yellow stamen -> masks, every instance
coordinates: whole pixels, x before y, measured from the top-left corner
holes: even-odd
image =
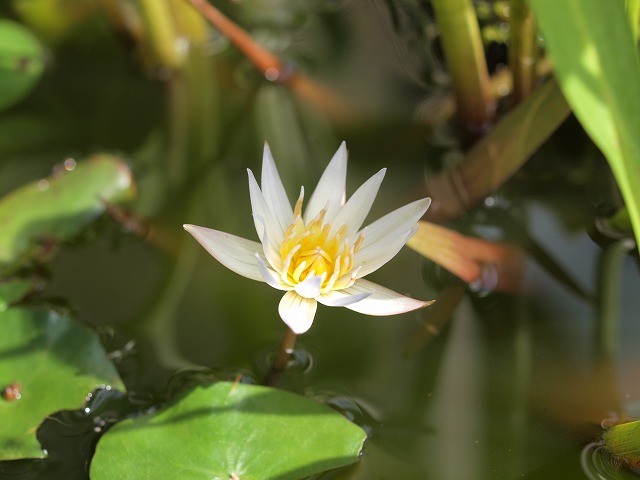
[[[320,276],[322,280],[321,292],[325,293],[333,288],[339,279],[343,279],[340,283],[342,289],[353,283],[348,275],[353,265],[353,256],[363,241],[363,233],[358,238],[355,244],[351,245],[346,236],[348,229],[346,225],[341,226],[333,236],[329,236],[332,229],[330,223],[325,223],[326,209],[321,210],[317,216],[305,225],[302,216],[302,204],[303,196],[302,192],[294,208],[294,219],[285,232],[285,237],[280,247],[280,253],[283,260],[283,270],[281,274],[283,281],[289,285],[294,286],[313,276]]]

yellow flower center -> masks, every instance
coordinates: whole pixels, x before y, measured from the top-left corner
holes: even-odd
[[[301,195],[295,205],[293,221],[285,233],[285,238],[280,248],[281,256],[283,260],[282,279],[286,284],[294,286],[312,276],[320,276],[322,280],[321,292],[325,293],[335,287],[344,288],[353,284],[354,278],[347,282],[340,282],[337,286],[335,282],[351,271],[353,266],[353,256],[363,242],[362,234],[352,246],[346,237],[347,226],[343,225],[337,232],[331,235],[332,228],[330,223],[324,223],[325,208],[311,221],[305,226],[301,213],[303,196]]]

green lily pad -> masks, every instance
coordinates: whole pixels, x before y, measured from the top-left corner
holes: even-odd
[[[121,388],[121,383],[113,366],[107,359],[97,337],[83,327],[52,311],[18,308],[12,308],[0,314],[0,386],[4,392],[0,404],[0,458],[5,459],[39,456],[43,454],[35,435],[36,428],[48,414],[64,409],[76,409],[82,407],[86,395],[100,385],[107,384]]]
[[[108,479],[169,478],[191,479],[226,480],[236,478],[243,480],[271,479],[293,480],[356,462],[366,436],[363,430],[329,407],[298,395],[268,387],[220,382],[210,386],[197,388],[177,402],[159,413],[120,422],[108,431],[100,440],[91,465],[91,478],[95,480]]]
[[[69,239],[76,235],[98,216],[104,212],[108,203],[116,203],[133,198],[134,184],[130,170],[124,161],[111,155],[99,154],[78,162],[69,161],[50,177],[24,186],[14,191],[0,200],[0,274],[10,271],[34,256],[44,256],[58,243]]]
[[[44,53],[42,47],[34,35],[25,27],[14,21],[3,19],[0,23],[0,109],[4,109],[13,105],[27,95],[41,75],[44,68]]]

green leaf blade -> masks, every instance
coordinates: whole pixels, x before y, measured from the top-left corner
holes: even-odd
[[[536,14],[563,91],[575,114],[596,145],[601,149],[610,164],[629,210],[636,238],[640,238],[640,134],[640,66],[636,44],[622,2],[617,1],[604,3],[599,0],[566,0],[559,2],[552,0],[532,0],[531,5]]]

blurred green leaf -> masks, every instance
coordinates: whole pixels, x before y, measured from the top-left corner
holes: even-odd
[[[3,390],[10,385],[16,385],[22,397],[14,400],[0,399],[0,456],[4,459],[10,458],[42,456],[42,452],[34,432],[45,416],[58,410],[81,408],[86,395],[99,385],[106,384],[119,387],[120,383],[116,371],[106,357],[96,336],[68,319],[52,311],[18,308],[12,308],[0,315],[0,385]]]
[[[640,27],[640,0],[624,0],[625,7],[631,28],[633,36],[637,41],[638,35],[638,30]]]
[[[44,68],[44,54],[43,49],[38,41],[28,29],[16,22],[8,20],[0,20],[0,110],[8,108],[22,99],[32,88],[41,75]]]
[[[545,44],[554,63],[556,73],[565,96],[583,127],[605,155],[613,171],[627,206],[636,237],[640,239],[640,134],[640,68],[637,49],[623,2],[617,1],[604,3],[599,0],[531,0],[531,5],[538,18],[540,26],[546,40]]]
[[[32,290],[34,286],[33,281],[34,280],[17,278],[9,279],[0,281],[0,312],[6,311],[10,305],[20,300]]]
[[[640,420],[611,426],[603,435],[604,446],[610,453],[627,464],[633,467],[640,465]]]
[[[59,44],[71,35],[78,26],[93,9],[93,5],[85,0],[12,0],[12,7],[23,22],[27,25],[42,39],[48,44]]]
[[[105,211],[106,203],[115,203],[133,198],[134,185],[130,170],[123,160],[110,155],[100,154],[77,163],[68,163],[50,177],[27,185],[16,190],[0,200],[0,275],[18,266],[29,258],[35,256],[45,256],[48,251],[58,243],[72,238],[97,217]]]
[[[167,478],[167,471],[174,478],[185,480],[204,478],[226,480],[236,477],[243,480],[260,479],[284,480],[301,478],[352,463],[356,461],[366,436],[364,431],[328,407],[292,393],[260,386],[220,382],[210,386],[197,388],[172,406],[157,414],[124,421],[113,427],[101,438],[91,465],[91,478],[96,480],[119,478]]]

